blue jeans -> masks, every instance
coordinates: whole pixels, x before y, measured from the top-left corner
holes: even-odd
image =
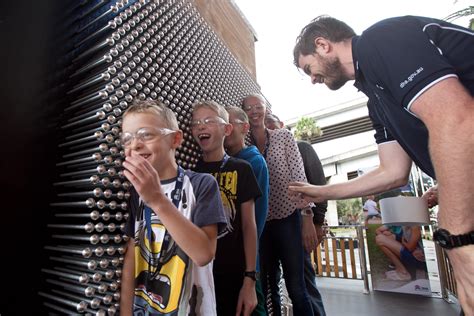
[[[316,274],[313,266],[312,265],[310,254],[305,251],[304,258],[304,277],[306,286],[312,307],[314,316],[319,316],[327,316],[326,315],[321,295],[316,285]]]
[[[273,316],[281,315],[281,304],[279,292],[277,291],[279,264],[281,260],[285,282],[289,296],[292,302],[294,315],[303,316],[312,316],[313,312],[304,280],[304,249],[302,244],[301,229],[301,214],[296,210],[292,215],[282,219],[268,221],[265,226],[260,245],[262,284],[265,294],[271,288],[271,298],[273,309]]]

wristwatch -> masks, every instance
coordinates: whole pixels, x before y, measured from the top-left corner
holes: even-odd
[[[313,217],[314,216],[313,212],[311,208],[304,208],[306,209],[301,209],[301,211],[300,211],[302,216],[309,216]]]
[[[474,231],[464,234],[457,235],[453,235],[448,231],[444,229],[439,229],[435,231],[433,236],[436,243],[443,248],[448,249],[456,248],[462,246],[474,244]]]
[[[244,273],[244,277],[248,277],[255,281],[259,280],[260,279],[260,275],[259,272],[255,271],[245,271]]]

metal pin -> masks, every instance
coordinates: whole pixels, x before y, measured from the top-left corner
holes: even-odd
[[[99,153],[95,153],[90,156],[82,158],[71,160],[55,164],[57,165],[55,166],[62,166],[74,164],[79,163],[92,161],[93,162],[100,162],[98,161],[102,160],[102,155]]]
[[[124,232],[125,232],[126,223],[121,223],[119,226],[121,231]],[[127,216],[128,219],[128,213],[126,214]]]
[[[116,252],[118,248],[112,247],[114,246],[110,246],[106,248],[105,251],[109,256],[111,256],[115,255]]]
[[[106,270],[98,270],[94,271],[94,272],[99,274],[109,280],[114,278],[116,275],[116,270],[113,270],[110,269]],[[84,272],[91,272],[83,268],[78,267],[77,269]]]
[[[123,213],[122,212],[118,212],[113,215],[110,216],[115,217],[115,220],[120,221],[124,218],[123,215]],[[127,192],[129,196],[129,194],[131,193]]]
[[[114,110],[114,106],[110,103],[107,102],[102,104],[99,103],[98,105],[96,104],[92,105],[90,108],[82,110],[87,111],[82,113],[84,114],[76,115],[72,118],[67,121],[69,122],[73,122],[87,117],[91,115],[94,115],[96,112],[101,110],[107,112]],[[108,93],[109,91],[107,88],[108,87],[113,85],[106,85],[106,90]]]
[[[78,312],[77,311],[77,310],[72,311],[62,307],[47,302],[43,302],[43,305],[47,307],[56,311],[58,311],[64,314],[65,315],[72,315]]]
[[[90,130],[95,129],[100,126],[104,123],[115,124],[116,122],[119,123],[120,121],[113,115],[109,115],[105,120],[101,121],[94,122],[90,124],[86,125],[81,125],[83,126],[78,127],[73,131],[77,132],[88,131],[90,132]]]
[[[92,208],[96,206],[96,203],[94,199],[90,198],[85,201],[77,202],[64,202],[54,203],[50,203],[51,206],[70,207],[84,207]]]
[[[55,267],[55,269],[64,272],[71,274],[78,274],[80,275],[84,274],[88,276],[89,280],[91,280],[96,283],[99,283],[102,279],[102,274],[97,271],[96,270],[93,274],[90,270],[79,267],[64,268],[62,267]]]
[[[77,180],[58,182],[52,184],[55,186],[86,186],[92,184],[96,184],[100,182],[100,178],[96,175],[92,175],[92,176],[86,179]]]
[[[120,285],[117,281],[113,281],[109,282],[107,281],[102,282],[105,284],[106,284],[111,291],[117,291],[119,289]]]
[[[99,235],[95,234],[88,236],[90,235],[66,235],[56,234],[51,236],[54,238],[71,240],[88,241],[92,244],[94,245],[99,243],[100,239]]]
[[[116,229],[116,225],[113,223],[109,223],[106,227],[109,232],[114,232]]]
[[[78,213],[80,214],[65,213],[55,214],[56,217],[66,217],[85,218],[89,218],[94,221],[99,219],[101,216],[101,214],[96,210],[93,211],[89,213]]]
[[[81,313],[85,311],[88,305],[86,302],[82,301],[82,300],[78,302],[69,300],[53,295],[48,294],[41,291],[37,293],[42,296],[50,299],[64,304],[71,307],[75,308],[76,311]]]
[[[81,59],[98,51],[104,48],[104,47],[111,46],[115,45],[115,41],[112,37],[108,37],[110,38],[107,38],[103,41],[90,48],[79,55],[71,62],[75,63]]]
[[[78,125],[86,123],[87,123],[91,122],[89,121],[102,120],[106,118],[106,113],[103,111],[97,111],[95,114],[89,117],[84,118],[80,120],[61,126],[62,129],[64,129]],[[103,96],[108,93],[104,91],[100,91],[100,92],[96,94],[96,97],[101,97],[101,95]]]
[[[74,145],[76,146],[72,147],[70,148],[72,149],[77,149],[81,147],[88,146],[99,143],[104,140],[104,133],[100,131],[96,131],[93,135],[88,136],[70,141],[68,142],[62,143],[58,145],[59,148]],[[112,143],[109,140],[108,142],[106,137],[105,139],[108,143]],[[82,143],[87,143],[85,144],[80,144]]]
[[[104,229],[104,224],[100,222],[98,223],[95,225],[94,224],[94,229],[98,232],[102,232]]]
[[[102,302],[100,298],[97,298],[97,294],[95,298],[85,298],[71,293],[67,293],[63,292],[53,289],[52,292],[54,293],[63,295],[73,299],[81,300],[87,303],[91,308],[96,309],[100,307],[101,303]]]
[[[92,297],[95,293],[95,288],[91,287],[92,286],[75,285],[68,283],[51,279],[46,279],[46,282],[61,286],[66,289],[73,292],[79,293],[86,296],[87,297]]]
[[[111,76],[108,72],[104,72],[99,74],[80,83],[75,85],[72,89],[67,92],[67,94],[71,94],[89,87],[101,82],[110,80]]]
[[[85,38],[76,44],[76,47],[78,47],[89,40],[98,35],[110,29],[114,30],[117,26],[117,24],[115,21],[111,20],[103,27]],[[117,37],[119,38],[115,38],[116,40],[120,39],[120,36]]]
[[[105,316],[107,315],[107,311],[103,309],[96,310],[86,309],[86,315],[89,316],[89,315],[94,316]]]
[[[56,246],[58,247],[50,246],[46,246],[43,248],[50,250],[58,251],[66,253],[77,254],[81,255],[84,258],[90,258],[92,254],[92,250],[89,248],[88,247],[84,248],[71,248],[63,246]]]
[[[117,246],[117,250],[120,255],[121,255],[125,254],[126,250],[127,249],[123,246],[119,246],[118,248]]]
[[[97,294],[96,293],[95,297],[101,300],[103,304],[108,305],[112,304],[113,296],[109,294],[102,295],[104,296]]]
[[[122,270],[123,269],[119,268],[115,270],[115,275],[118,277],[116,278],[121,278],[122,274]]]
[[[81,266],[85,266],[86,267],[90,270],[95,270],[97,267],[97,262],[94,260],[89,260],[72,257],[68,257],[62,256],[64,257],[58,257],[50,256],[49,258],[52,260],[63,262],[70,263]]]
[[[107,144],[103,143],[102,143],[98,145],[100,146],[95,146],[92,148],[84,150],[77,152],[70,153],[62,156],[65,158],[67,158],[80,155],[94,153],[96,152],[100,152],[104,153],[109,151],[109,148]]]
[[[120,234],[116,234],[118,235],[115,235],[113,239],[116,244],[118,244],[122,242],[123,238]]]
[[[82,284],[87,284],[89,281],[89,277],[88,275],[84,273],[80,274],[64,273],[65,272],[56,271],[48,269],[41,269],[41,271],[47,273],[51,274],[56,275],[74,280],[79,282]]]
[[[89,222],[83,225],[76,225],[56,224],[48,224],[47,227],[50,228],[70,229],[74,229],[83,230],[88,233],[92,233],[94,230],[94,224],[93,224]]]
[[[103,190],[100,188],[96,188],[91,191],[77,192],[71,192],[58,194],[58,196],[75,197],[79,196],[80,197],[86,197],[90,196],[97,197],[97,198],[103,196],[104,194]]]
[[[109,256],[105,256],[104,258],[108,259],[110,263],[113,267],[118,267],[119,265],[123,264],[124,257],[122,256],[117,257]]]
[[[102,89],[104,90],[95,91],[85,96],[84,96],[77,100],[73,101],[69,107],[65,108],[65,111],[69,111],[85,104],[95,102],[93,101],[103,100],[107,99],[109,95],[107,89]]]
[[[120,300],[120,291],[115,291],[117,292],[106,292],[105,294],[110,295],[114,298],[112,299],[116,302],[119,302]]]
[[[107,171],[106,167],[103,165],[101,164],[96,167],[97,168],[78,171],[73,172],[65,173],[60,174],[61,177],[74,176],[99,173],[98,174],[100,175],[106,173]]]
[[[89,286],[95,289],[100,293],[103,294],[107,291],[108,287],[109,286],[105,283],[102,282],[98,284],[89,284]]]
[[[75,134],[71,135],[65,137],[66,140],[70,140],[76,138],[81,138],[79,137],[90,135],[91,132],[99,131],[106,132],[110,131],[112,126],[109,124],[110,123],[104,122],[106,123],[102,123],[98,128],[91,130],[89,130]],[[119,127],[119,126],[117,123],[116,125],[112,125]]]
[[[100,65],[104,63],[110,63],[112,60],[112,56],[109,54],[105,54],[100,58],[92,62],[81,68],[71,75],[70,78],[72,78],[87,71]]]

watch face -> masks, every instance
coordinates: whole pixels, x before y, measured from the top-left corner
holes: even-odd
[[[437,229],[439,230],[435,231],[434,236],[435,241],[442,247],[444,248],[451,249],[452,247],[451,243],[450,242],[450,236],[449,232],[443,229]]]

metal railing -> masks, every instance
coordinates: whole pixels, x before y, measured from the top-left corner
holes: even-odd
[[[450,260],[445,250],[436,244],[435,243],[435,248],[438,260],[438,265],[440,282],[441,286],[441,294],[444,299],[449,302],[452,302],[449,296],[451,295],[457,298],[458,297],[457,288],[454,272],[452,267],[450,263]]]
[[[312,259],[317,276],[326,277],[364,280],[364,293],[369,293],[368,276],[365,248],[365,242],[363,232],[363,226],[357,225],[345,225],[339,226],[326,227],[329,233],[318,247],[316,251],[312,253]],[[353,231],[351,236],[336,236],[331,235],[331,229],[342,229],[346,229],[355,230],[355,235]]]

